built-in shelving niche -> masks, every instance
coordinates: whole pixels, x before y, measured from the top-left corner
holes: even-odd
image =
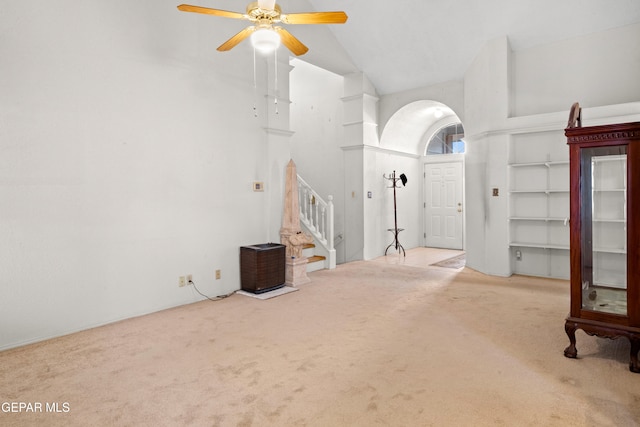
[[[570,275],[569,254],[569,155],[563,130],[546,131],[519,133],[511,135],[509,147],[509,237],[511,269],[514,274],[519,274],[567,279]]]

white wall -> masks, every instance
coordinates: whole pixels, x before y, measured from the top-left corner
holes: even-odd
[[[635,45],[640,36],[640,25],[634,25],[512,53],[507,37],[503,37],[490,41],[479,53],[465,74],[464,82],[451,82],[380,97],[380,121],[382,130],[392,115],[401,108],[417,100],[429,99],[441,102],[451,107],[463,121],[467,152],[465,156],[466,202],[466,236],[467,265],[488,274],[510,275],[512,270],[509,258],[508,201],[508,179],[507,168],[511,135],[525,131],[559,129],[564,127],[570,105],[577,100],[585,107],[605,106],[606,111],[584,110],[600,122],[609,122],[634,116],[638,107],[633,102],[640,100],[640,84],[637,77],[640,71],[640,53]],[[418,212],[423,197],[417,197],[413,202]],[[499,197],[492,196],[492,188],[499,188]],[[555,112],[564,110],[561,121]],[[373,167],[380,168],[377,157]]]
[[[365,212],[364,205],[365,201],[364,186],[364,172],[365,164],[370,165],[372,161],[369,156],[366,156],[363,147],[355,147],[344,150],[345,175],[344,189],[345,217],[345,241],[343,242],[345,254],[345,262],[365,259]]]
[[[245,42],[224,55],[215,51],[222,35],[238,32],[237,22],[181,12],[169,0],[57,2],[28,1],[4,4],[0,18],[0,254],[0,349],[202,299],[189,287],[177,288],[178,276],[192,274],[201,291],[214,296],[239,288],[238,246],[278,239],[284,167],[299,136],[289,134],[286,66],[279,73],[280,114],[275,115],[266,93],[275,94],[268,63],[258,59],[258,92],[253,91],[253,57]],[[408,175],[410,183],[398,193],[401,240],[406,249],[419,245],[420,216],[411,214],[408,205],[422,201],[415,178],[422,172],[419,160],[377,148],[376,125],[383,124],[400,106],[418,99],[432,99],[450,106],[462,118],[466,132],[467,264],[491,274],[509,274],[507,239],[506,200],[490,198],[490,188],[507,186],[506,167],[509,135],[532,126],[554,129],[563,125],[554,112],[565,110],[576,100],[588,107],[608,109],[597,117],[602,121],[615,117],[638,117],[640,86],[636,25],[511,54],[506,38],[489,42],[468,70],[463,80],[382,97],[377,108],[375,90],[363,75],[346,79],[344,91],[351,103],[361,103],[360,118],[346,119],[360,139],[343,141],[344,178],[345,260],[369,258],[382,254],[389,240],[393,216],[391,191],[385,189],[382,175],[395,169]],[[329,137],[339,139],[345,123],[319,124],[338,113],[323,110],[313,119]],[[324,160],[340,174],[338,157],[330,144]],[[265,181],[265,193],[251,192],[251,181]],[[222,269],[222,280],[214,280],[215,269]],[[259,117],[252,114],[256,102]]]
[[[389,240],[387,229],[393,225],[392,192],[385,190],[381,175],[395,170],[416,168],[408,186],[401,193],[410,200],[400,202],[399,215],[416,215],[399,219],[399,225],[406,229],[401,235],[401,241],[406,248],[420,246],[422,193],[413,194],[416,175],[421,175],[420,159],[381,148],[371,131],[377,123],[377,135],[381,134],[390,117],[402,107],[418,100],[433,100],[450,106],[462,120],[466,135],[465,175],[466,179],[466,237],[467,265],[488,274],[509,275],[512,271],[509,258],[508,207],[508,179],[507,168],[511,135],[527,131],[562,129],[570,105],[577,99],[585,106],[603,105],[607,111],[597,111],[598,121],[609,121],[635,113],[636,106],[627,103],[639,100],[638,76],[637,26],[631,26],[512,53],[507,37],[496,38],[486,45],[467,70],[464,81],[454,81],[383,96],[377,101],[377,115],[372,121],[369,109],[376,89],[366,85],[366,76],[354,74],[345,78],[345,102],[349,107],[349,116],[345,119],[349,132],[345,133],[344,163],[352,166],[345,173],[345,205],[349,213],[345,219],[347,260],[368,259],[381,255]],[[614,72],[615,80],[602,79],[602,72],[612,62],[618,64]],[[608,65],[592,67],[594,58]],[[492,188],[499,188],[499,197],[492,196]],[[372,200],[366,197],[367,191],[372,191]],[[607,46],[615,46],[612,53],[607,51]]]
[[[640,69],[637,50],[638,26],[632,26],[512,53],[506,39],[497,39],[489,43],[478,55],[465,74],[465,139],[467,143],[466,166],[466,197],[467,265],[482,272],[499,275],[512,274],[508,248],[508,181],[507,170],[510,136],[522,132],[561,131],[565,126],[571,104],[579,100],[583,106],[607,104],[602,111],[584,110],[583,118],[595,113],[600,121],[611,122],[634,118],[640,96],[637,76]],[[600,62],[606,62],[613,69],[609,77]],[[495,198],[491,194],[492,188],[499,188],[500,196]],[[587,120],[582,123],[586,126],[597,124]],[[513,113],[520,116],[508,118]]]
[[[371,216],[379,215],[377,211],[365,211],[366,193],[371,173],[375,173],[376,155],[368,149],[379,146],[378,123],[378,98],[374,87],[363,73],[359,72],[345,75],[343,104],[344,116],[343,124],[344,128],[344,144],[342,148],[344,154],[345,176],[344,189],[345,211],[345,261],[368,259],[368,253],[372,236],[370,229],[372,221]]]
[[[294,58],[291,62],[293,68],[290,74],[291,128],[294,132],[291,141],[291,155],[297,166],[298,174],[326,200],[329,195],[333,196],[335,220],[334,226],[335,236],[344,236],[345,224],[344,184],[345,180],[344,157],[341,147],[343,143],[343,106],[341,100],[344,88],[344,77]],[[338,263],[345,262],[345,246],[339,243],[336,247],[336,258]]]
[[[393,208],[393,191],[382,174],[389,176],[394,169],[399,173],[405,173],[409,179],[408,185],[397,190],[398,204],[398,226],[405,229],[400,235],[400,242],[407,249],[418,246],[423,232],[421,220],[422,192],[422,174],[420,170],[419,155],[393,152],[368,145],[346,150],[340,149],[345,142],[342,126],[344,119],[342,98],[345,84],[345,78],[299,60],[293,60],[292,65],[290,89],[291,95],[291,128],[295,133],[292,138],[291,154],[298,168],[298,173],[322,195],[333,194],[336,211],[336,235],[344,234],[346,241],[336,247],[338,263],[342,263],[349,259],[370,259],[384,254],[384,250],[393,241],[393,234],[386,230],[394,227]],[[368,123],[376,120],[377,114],[371,111],[371,104],[363,103],[366,108],[359,111],[364,122],[357,122],[361,129]],[[360,211],[360,215],[349,215],[350,219],[346,219],[345,206],[348,202],[351,213]],[[362,91],[361,86],[345,90]],[[345,157],[351,166],[345,171]],[[371,198],[367,197],[371,190]]]
[[[366,170],[364,188],[365,204],[364,204],[366,243],[364,255],[364,259],[371,259],[384,255],[385,249],[393,242],[394,234],[387,229],[394,229],[394,205],[392,181],[384,179],[383,175],[390,177],[395,169],[397,177],[404,172],[408,180],[405,187],[398,181],[399,188],[396,189],[397,215],[398,228],[404,229],[399,235],[399,241],[405,250],[420,246],[422,232],[421,211],[423,181],[419,156],[372,148],[367,150],[369,160]],[[388,254],[396,253],[395,245],[389,248]],[[372,192],[372,199],[366,198],[368,190]]]
[[[488,42],[478,54],[465,73],[464,88],[465,111],[464,116],[465,137],[476,135],[501,127],[509,114],[510,82],[510,59],[511,51],[507,37],[500,37]]]
[[[262,78],[255,97],[252,78],[253,61],[250,49],[242,45],[225,55],[214,51],[221,34],[238,32],[227,20],[218,20],[214,27],[207,16],[180,13],[170,1],[58,1],[54,2],[28,1],[4,4],[0,20],[0,219],[0,349],[6,348],[201,299],[191,287],[178,288],[178,276],[192,274],[200,290],[212,296],[239,289],[238,246],[279,239],[269,219],[280,215],[282,195],[271,194],[270,177],[285,174],[280,168],[288,159],[288,140],[272,142],[263,128],[268,127]],[[254,194],[250,183],[264,180],[268,191]],[[285,147],[276,154],[269,152],[270,143]],[[215,269],[222,269],[222,280],[214,280]],[[258,60],[258,73],[265,72],[264,60]],[[254,118],[252,108],[257,99],[259,118]]]
[[[381,96],[379,104],[380,116],[380,128],[383,129],[391,117],[401,108],[413,102],[426,100],[440,102],[453,110],[464,124],[464,82],[461,80],[457,80],[438,84]]]
[[[640,38],[640,23],[512,53],[513,54],[514,116],[523,116],[560,111],[568,111],[573,102],[579,102],[585,108],[632,102],[640,99],[640,55],[638,44]]]

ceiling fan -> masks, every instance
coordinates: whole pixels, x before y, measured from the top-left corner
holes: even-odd
[[[247,5],[246,13],[242,13],[183,4],[178,6],[179,11],[198,13],[251,21],[253,25],[245,28],[236,34],[217,48],[218,51],[228,51],[250,36],[252,43],[256,49],[266,52],[276,49],[281,41],[295,56],[304,55],[308,50],[306,46],[284,28],[273,24],[338,24],[345,23],[348,18],[345,12],[341,11],[329,12],[311,12],[286,14],[282,13],[280,6],[273,0],[260,0]]]

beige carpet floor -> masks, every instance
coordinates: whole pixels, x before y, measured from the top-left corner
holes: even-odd
[[[628,372],[629,344],[625,339],[607,340],[577,332],[578,360],[564,358],[563,351],[568,343],[563,323],[569,307],[568,282],[516,276],[509,278],[488,277],[472,270],[429,267],[434,262],[425,249],[416,249],[405,259],[393,256],[367,262],[355,262],[310,274],[312,281],[295,292],[264,301],[236,294],[219,302],[204,301],[0,353],[0,401],[42,403],[44,412],[0,412],[1,426],[490,426],[640,426],[640,375]],[[44,404],[59,403],[60,412],[45,412]]]

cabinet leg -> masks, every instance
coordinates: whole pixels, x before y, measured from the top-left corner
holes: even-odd
[[[630,358],[630,363],[629,367],[630,371],[636,373],[640,373],[640,366],[638,362],[638,353],[640,350],[640,336],[634,336],[629,337],[631,345]]]
[[[565,325],[565,331],[570,340],[570,344],[564,351],[565,357],[572,358],[576,358],[577,355],[575,332],[578,326],[574,323],[566,322]]]

